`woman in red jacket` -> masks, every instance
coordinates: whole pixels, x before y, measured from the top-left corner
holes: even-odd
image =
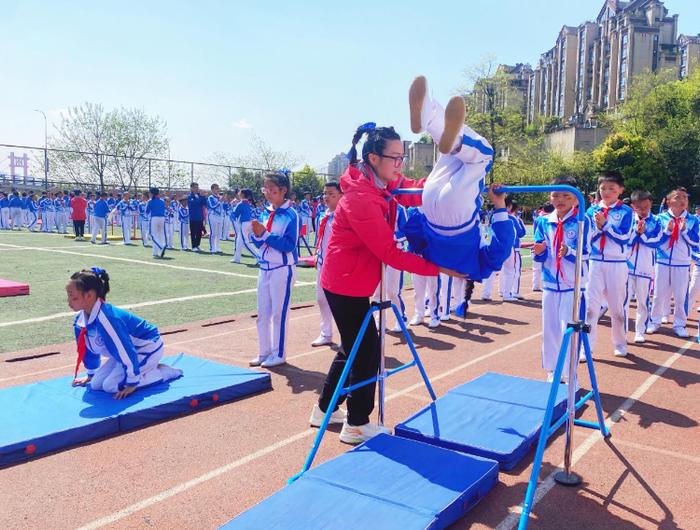
[[[333,228],[328,245],[321,274],[321,283],[340,334],[343,348],[337,354],[329,370],[318,404],[314,406],[310,420],[311,426],[320,426],[363,320],[370,307],[370,299],[380,280],[382,262],[397,269],[428,276],[435,276],[440,272],[458,276],[454,271],[442,269],[418,256],[398,249],[394,239],[394,225],[397,203],[388,190],[394,188],[401,178],[401,186],[415,186],[420,184],[403,178],[400,172],[404,156],[403,142],[392,126],[375,128],[373,124],[365,124],[356,131],[349,155],[350,165],[340,181],[344,194],[335,211]],[[370,423],[369,418],[374,406],[375,383],[353,391],[348,397],[347,416],[340,410],[333,411],[330,423],[344,423],[339,439],[346,443],[357,444],[389,429]],[[375,321],[371,318],[350,372],[348,384],[352,385],[375,376],[380,363],[380,345]],[[366,132],[367,137],[362,150],[362,162],[358,162],[356,145]]]

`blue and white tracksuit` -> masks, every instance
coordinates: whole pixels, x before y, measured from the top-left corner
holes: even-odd
[[[387,265],[385,268],[385,299],[391,301],[398,309],[402,319],[405,321],[405,305],[401,296],[401,292],[403,285],[403,272]],[[407,211],[405,207],[398,205],[397,210],[394,237],[397,248],[405,250],[407,244],[405,234],[401,231],[399,227],[404,225],[407,219]],[[387,323],[395,320],[393,311],[385,311],[387,327],[392,328],[398,327],[398,323],[390,327]],[[373,302],[380,299],[380,286],[379,284],[372,297]],[[436,277],[421,277],[429,280]],[[378,313],[375,313],[375,317],[378,321]]]
[[[71,198],[68,194],[64,194],[63,198],[64,204],[64,211],[65,225],[67,226],[71,224],[72,214],[72,209],[70,204]]]
[[[182,375],[181,371],[167,366],[158,366],[164,352],[164,345],[156,327],[143,319],[126,311],[98,299],[88,316],[83,310],[77,314],[74,321],[74,330],[77,341],[83,328],[87,328],[86,337],[86,352],[82,363],[92,378],[89,384],[91,389],[115,393],[127,387],[139,387],[173,379]],[[107,359],[103,365],[101,360],[104,355]]]
[[[546,249],[542,254],[534,255],[534,260],[543,265],[541,270],[543,291],[542,302],[542,324],[543,328],[542,365],[547,372],[554,372],[564,333],[573,316],[574,294],[576,274],[576,253],[579,246],[577,210],[573,208],[562,218],[559,236],[557,233],[560,222],[556,211],[546,215],[539,216],[535,224],[534,241],[538,243],[546,242]],[[582,292],[579,318],[583,319],[586,313],[586,300],[585,289],[589,266],[591,227],[591,220],[586,216],[584,222],[584,231],[582,245],[582,254],[583,258],[580,282]],[[565,257],[557,258],[562,243],[568,248]],[[569,359],[567,354],[563,373],[568,374]]]
[[[190,250],[189,222],[189,208],[181,206],[178,210],[177,214],[178,218],[179,228],[179,234],[181,249],[184,250]]]
[[[138,217],[141,237],[143,246],[146,247],[150,244],[150,219],[148,214],[146,210],[147,206],[147,201],[145,202],[139,202],[138,207]]]
[[[0,229],[9,230],[10,228],[10,217],[9,200],[6,196],[1,198],[0,199]]]
[[[165,213],[165,221],[166,243],[166,248],[170,249],[174,249],[174,233],[176,222],[176,217],[177,215],[174,208],[171,202],[171,206],[166,206]]]
[[[309,203],[306,199],[303,199],[300,204],[301,224],[306,226],[306,235],[307,241],[310,236],[312,232],[311,218],[313,210],[313,205]]]
[[[55,210],[54,199],[49,197],[45,199],[44,208],[44,217],[42,220],[42,231],[49,232],[53,232],[55,225]]]
[[[132,219],[131,210],[131,205],[129,201],[122,199],[115,206],[116,210],[119,214],[124,244],[130,244],[131,242]]]
[[[87,199],[86,214],[86,228],[89,234],[90,232],[91,234],[92,226],[94,223],[94,207],[95,201],[92,199]]]
[[[317,271],[316,284],[316,299],[320,312],[320,335],[329,341],[332,341],[333,325],[334,320],[324,291],[320,284],[321,270],[323,265],[325,252],[331,235],[334,218],[334,213],[328,211],[318,224],[317,234],[320,233],[321,222],[325,228],[323,228],[322,239],[317,242],[316,257],[316,267]]]
[[[107,220],[110,210],[107,201],[103,199],[99,199],[95,203],[93,207],[91,239],[92,244],[96,242],[97,233],[101,231],[102,235],[102,243],[107,244],[107,232],[106,228],[107,224]]]
[[[685,211],[679,216],[678,220],[685,218],[685,230],[679,231],[677,240],[672,242],[673,226],[674,218],[671,211],[668,210],[658,216],[663,232],[660,244],[657,249],[655,274],[654,295],[651,317],[652,324],[660,325],[663,316],[670,313],[670,301],[672,295],[674,300],[674,328],[684,328],[687,323],[689,298],[688,294],[689,286],[690,265],[692,260],[692,254],[700,251],[700,222],[697,217]]]
[[[232,215],[236,236],[234,257],[233,261],[239,263],[241,258],[242,251],[244,247],[256,259],[258,254],[251,242],[252,232],[251,223],[254,216],[254,209],[248,200],[241,200],[232,210]]]
[[[27,202],[27,221],[28,227],[31,232],[35,231],[35,227],[38,219],[37,213],[38,207],[36,203],[29,198]]]
[[[223,207],[219,196],[211,194],[207,198],[207,219],[209,231],[209,236],[210,252],[215,253],[220,252],[220,242],[222,233],[223,219]]]
[[[31,200],[28,196],[26,197],[22,197],[22,203],[21,207],[22,213],[22,225],[24,225],[28,226],[29,224],[29,220],[28,216],[29,208],[28,203],[32,201]]]
[[[167,246],[167,237],[165,223],[166,208],[163,200],[159,197],[153,197],[147,202],[146,209],[146,213],[149,217],[149,233],[153,247],[153,256],[158,257],[163,257]]]
[[[299,233],[300,220],[290,201],[286,200],[278,209],[268,210],[268,218],[263,224],[269,223],[270,215],[274,216],[269,230],[265,231],[260,238],[252,235],[252,243],[259,249],[258,308],[257,324],[259,341],[259,359],[263,361],[268,358],[273,359],[285,359],[292,286],[295,280],[295,271],[298,260],[297,248]]]
[[[229,235],[231,231],[232,225],[231,217],[231,213],[233,206],[227,199],[222,202],[222,210],[223,214],[222,223],[221,240],[226,241],[230,239]]]
[[[65,217],[65,204],[62,198],[56,198],[54,201],[55,223],[58,233],[67,234],[67,229]]]
[[[10,195],[9,202],[10,217],[12,222],[12,229],[22,230],[21,229],[23,223],[22,206],[23,205],[22,200],[19,195],[12,194],[14,195]]]
[[[633,235],[629,242],[630,252],[627,263],[629,271],[628,292],[635,293],[637,308],[635,324],[635,334],[643,335],[649,323],[651,307],[651,294],[653,290],[656,256],[656,250],[660,244],[663,236],[664,228],[656,215],[651,214],[644,220],[645,228],[642,234],[637,234],[637,229],[640,219],[635,212],[633,223]]]
[[[591,242],[590,271],[587,288],[587,308],[586,321],[591,327],[589,341],[593,352],[596,343],[598,322],[602,308],[606,302],[611,316],[612,341],[615,352],[626,354],[627,346],[626,334],[627,328],[628,277],[629,273],[627,262],[630,250],[629,243],[633,236],[633,210],[619,201],[607,208],[601,202],[588,208],[586,215],[591,219]],[[597,228],[594,215],[598,212],[605,213],[607,209],[607,218],[601,230]]]
[[[422,195],[422,206],[418,209],[409,209],[409,220],[403,228],[412,250],[435,264],[467,274],[472,280],[480,281],[499,269],[512,251],[514,236],[513,226],[504,210],[504,215],[494,214],[492,229],[494,234],[488,246],[482,246],[479,215],[482,204],[481,194],[485,186],[485,177],[493,163],[493,150],[487,141],[467,126],[463,126],[462,135],[457,137],[457,141],[451,153],[441,155],[426,181]],[[444,109],[427,94],[422,106],[421,125],[438,143],[444,131]]]
[[[500,283],[500,290],[503,297],[509,298],[519,296],[522,261],[520,250],[520,241],[526,234],[526,229],[521,217],[509,213],[509,217],[514,227],[516,236],[514,242],[512,251],[508,259],[504,262],[501,270]]]

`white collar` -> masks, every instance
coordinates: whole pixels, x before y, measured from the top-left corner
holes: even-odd
[[[96,302],[93,306],[92,310],[87,320],[87,325],[85,321],[86,312],[81,310],[76,324],[80,327],[84,327],[93,323],[96,319],[103,305],[102,300],[98,298]]]
[[[559,222],[559,218],[556,209],[555,210],[547,215],[547,218],[550,223],[556,224]],[[574,211],[577,208],[573,207],[567,212],[561,222],[569,220],[573,215]]]

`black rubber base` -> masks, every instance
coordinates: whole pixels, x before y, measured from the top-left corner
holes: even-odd
[[[573,472],[567,473],[564,471],[559,471],[554,475],[554,479],[558,484],[570,487],[577,486],[581,484],[582,478],[577,474]]]

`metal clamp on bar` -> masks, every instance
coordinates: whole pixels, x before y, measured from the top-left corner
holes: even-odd
[[[591,326],[584,321],[578,321],[574,322],[569,322],[566,327],[572,328],[575,332],[584,333],[590,334]]]
[[[389,300],[385,300],[383,301],[374,301],[370,304],[372,308],[376,308],[378,310],[391,309],[391,301]]]

